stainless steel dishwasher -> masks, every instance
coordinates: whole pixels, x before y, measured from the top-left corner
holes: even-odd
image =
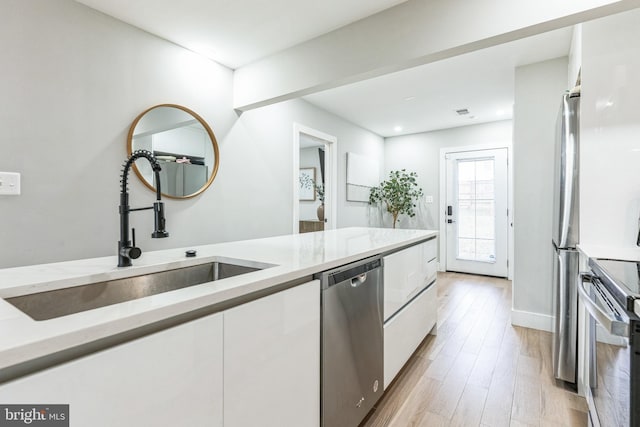
[[[383,306],[382,265],[380,257],[373,257],[318,274],[322,284],[321,303],[322,307],[321,378],[321,423],[323,427],[357,427],[383,393]]]

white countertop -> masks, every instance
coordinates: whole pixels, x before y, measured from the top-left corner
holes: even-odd
[[[598,258],[633,261],[640,261],[640,247],[635,246],[631,247],[620,247],[586,244],[579,244],[577,247],[583,254],[589,258]]]
[[[4,298],[140,275],[231,258],[273,264],[277,266],[255,272],[159,294],[48,320],[36,321],[0,298],[0,368],[5,368],[147,325],[275,286],[282,283],[405,246],[437,235],[437,231],[370,228],[346,228],[335,230],[208,245],[143,253],[132,267],[118,268],[116,256],[4,269],[0,269],[0,297]],[[197,249],[197,258],[185,258],[184,249]]]

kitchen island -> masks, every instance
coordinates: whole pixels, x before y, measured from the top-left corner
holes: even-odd
[[[145,253],[131,268],[116,268],[116,256],[0,270],[0,331],[0,403],[70,403],[73,415],[72,425],[83,425],[90,420],[92,425],[149,425],[155,423],[179,425],[212,425],[241,426],[254,421],[264,425],[287,425],[294,420],[300,425],[318,425],[319,389],[319,282],[313,278],[314,274],[372,256],[388,254],[436,237],[436,231],[349,228],[322,232],[226,243]],[[241,260],[270,266],[259,271],[42,321],[36,321],[3,299],[12,297],[182,268],[209,262]],[[277,411],[272,399],[288,399],[287,392],[296,400],[287,403],[288,411]],[[98,408],[113,408],[98,422],[92,418]],[[184,257],[187,249],[197,250],[196,258]]]

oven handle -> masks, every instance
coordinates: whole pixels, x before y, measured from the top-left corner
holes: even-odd
[[[583,285],[587,282],[591,284],[598,279],[588,273],[581,273],[579,277],[579,282],[577,287],[579,296],[585,307],[593,318],[607,330],[612,335],[624,337],[629,337],[629,323],[614,313],[608,313],[601,308],[588,294]]]

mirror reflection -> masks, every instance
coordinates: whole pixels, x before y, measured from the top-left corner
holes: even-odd
[[[217,172],[219,159],[217,142],[211,128],[199,115],[183,106],[167,104],[152,107],[138,116],[130,128],[128,140],[128,150],[129,154],[136,150],[144,149],[152,152],[161,164],[160,186],[163,196],[175,198],[189,198],[200,194],[211,184]],[[147,187],[155,191],[156,185],[154,174],[148,162],[136,161],[134,171]]]

